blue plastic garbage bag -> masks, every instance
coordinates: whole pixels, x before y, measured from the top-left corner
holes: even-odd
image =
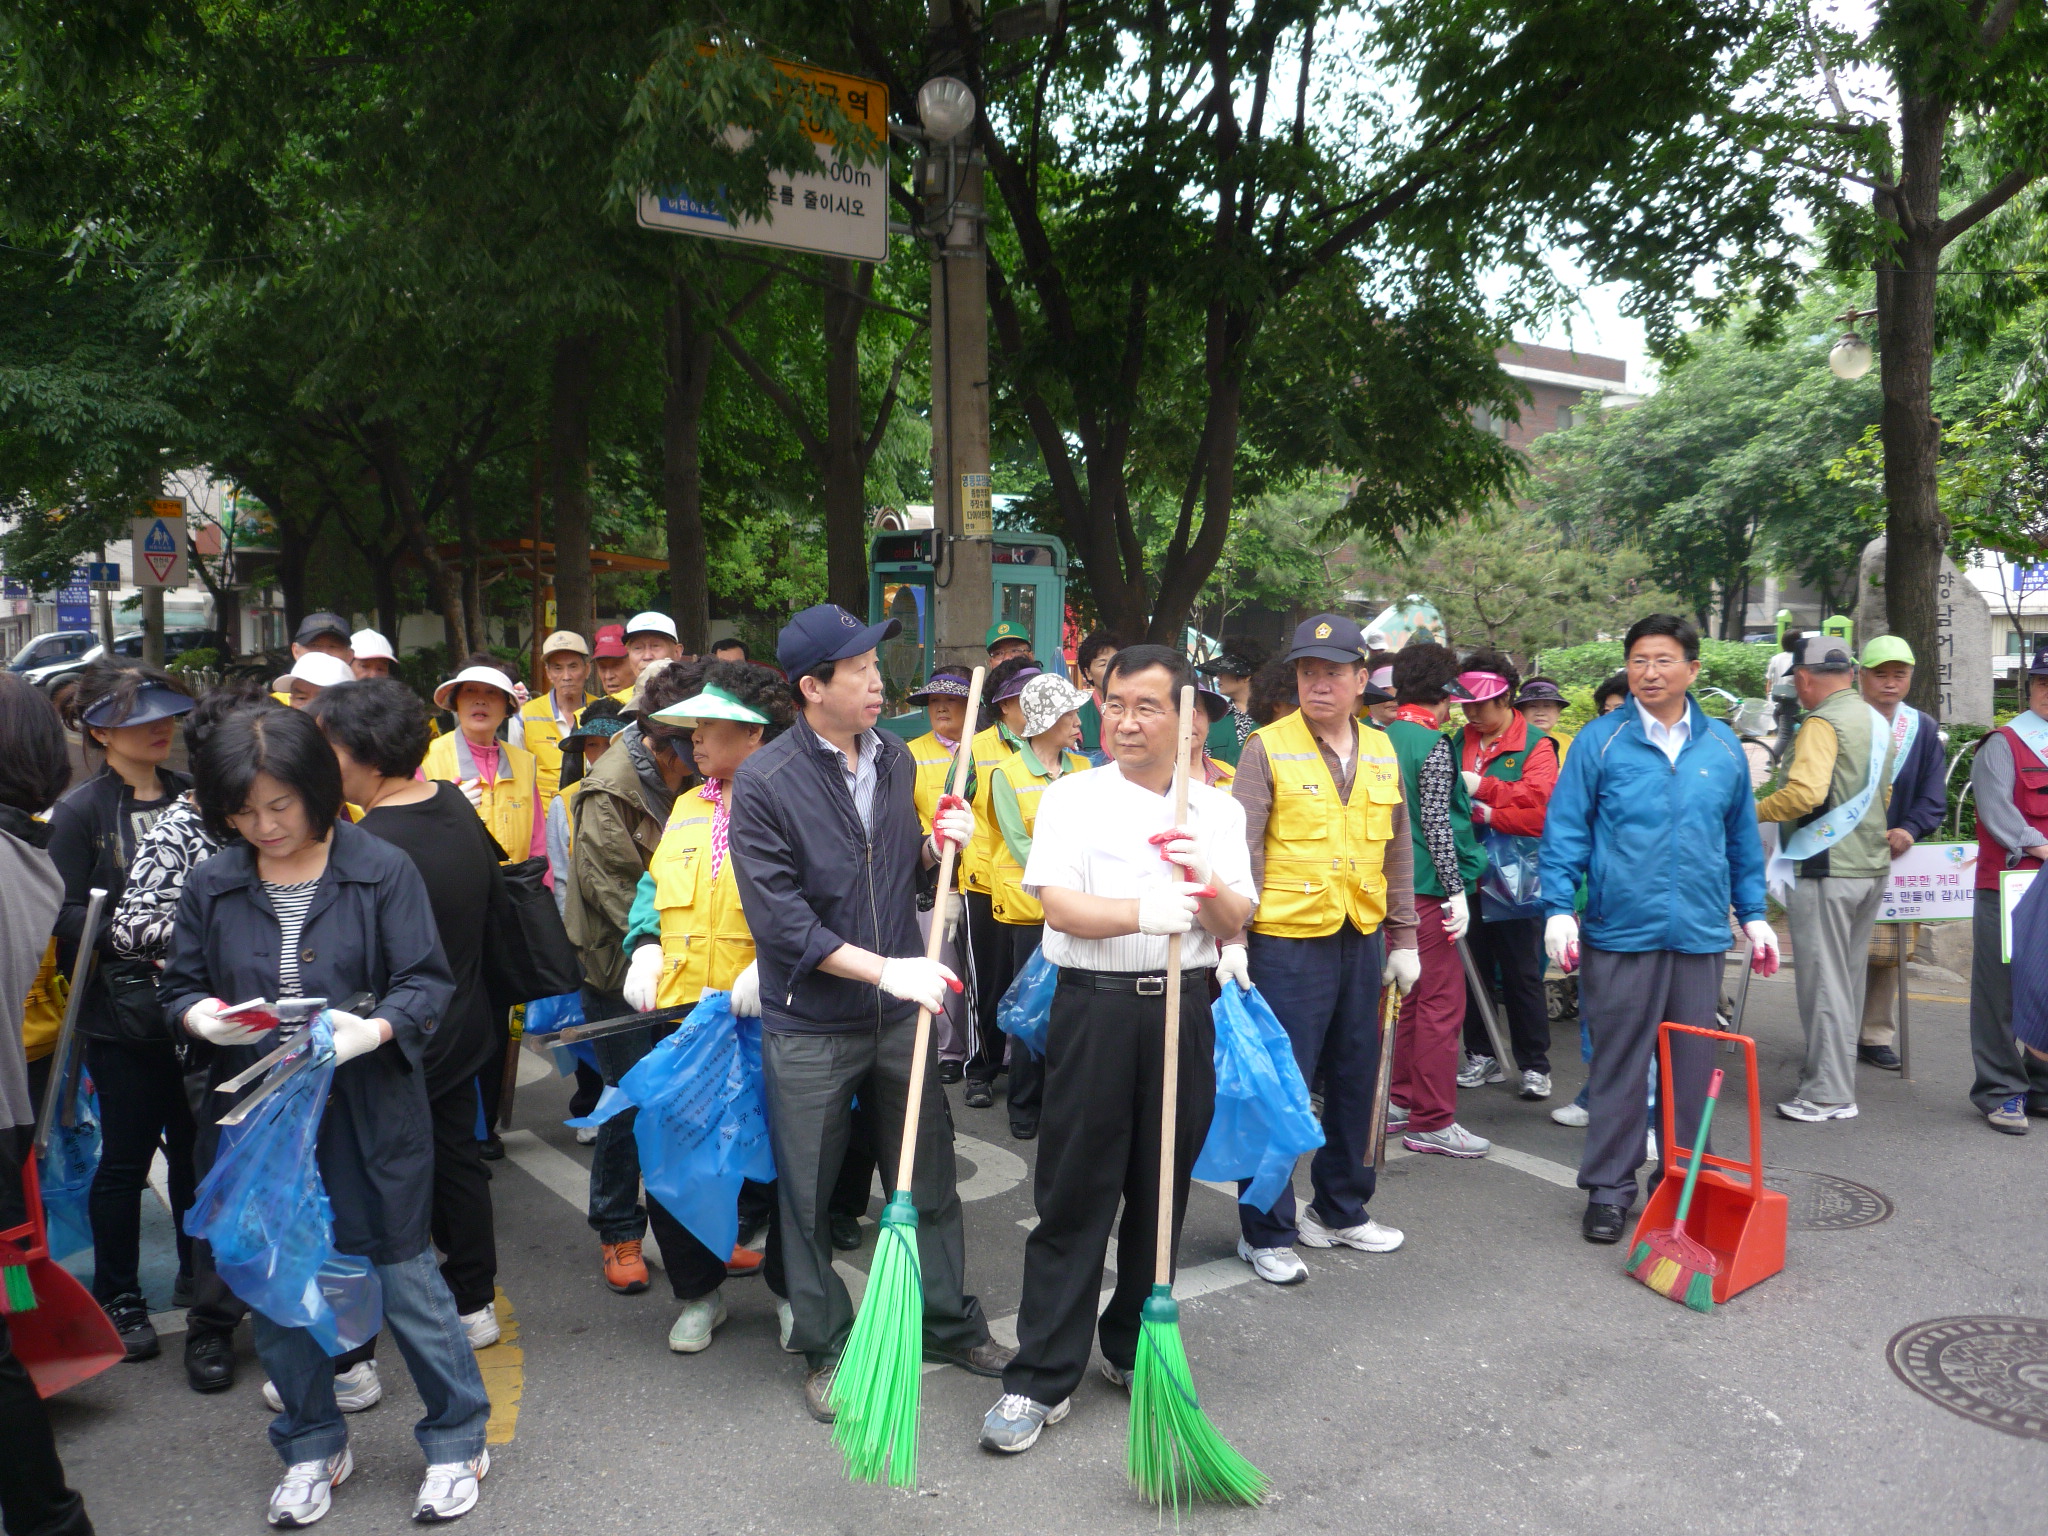
[[[334,1069],[331,1027],[324,1011],[309,1026],[315,1060],[239,1125],[224,1127],[214,1165],[200,1185],[185,1221],[187,1234],[210,1242],[217,1270],[235,1295],[278,1326],[306,1328],[329,1355],[339,1355],[373,1338],[381,1325],[381,1283],[366,1259],[335,1252],[331,1206],[317,1164],[317,1141]]]
[[[1041,1059],[1045,1056],[1050,1007],[1058,979],[1058,967],[1045,959],[1041,948],[1036,948],[999,1001],[998,1024],[1002,1032],[1017,1039]]]
[[[768,1182],[776,1177],[763,1101],[760,1020],[733,1016],[729,991],[707,991],[681,1024],[610,1088],[590,1115],[568,1124],[598,1124],[629,1108],[639,1110],[634,1127],[644,1184],[662,1205],[713,1254],[729,1255],[738,1240],[737,1198],[743,1181]]]
[[[1255,988],[1248,991],[1226,981],[1214,1005],[1216,1098],[1209,1134],[1193,1169],[1195,1177],[1213,1180],[1252,1179],[1239,1201],[1261,1211],[1269,1209],[1289,1182],[1298,1157],[1323,1145],[1324,1138],[1284,1028]]]
[[[581,1025],[586,1022],[580,991],[533,1000],[525,1005],[524,1035],[540,1037],[557,1033],[564,1029]]]
[[[81,1071],[75,1087],[75,1123],[67,1128],[61,1122],[52,1128],[45,1157],[38,1168],[51,1259],[60,1261],[92,1247],[92,1238],[88,1206],[90,1191],[101,1158],[101,1135],[96,1093],[88,1077]]]

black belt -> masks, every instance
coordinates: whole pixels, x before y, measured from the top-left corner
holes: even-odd
[[[1166,989],[1166,977],[1164,971],[1139,973],[1096,971],[1067,967],[1060,967],[1060,981],[1099,991],[1128,992],[1143,996],[1163,996]],[[1184,982],[1191,977],[1206,976],[1211,967],[1184,968],[1182,975]]]

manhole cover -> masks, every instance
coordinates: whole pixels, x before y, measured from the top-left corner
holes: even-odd
[[[1894,1372],[1916,1391],[1967,1419],[2013,1435],[2048,1441],[2048,1320],[2011,1316],[1942,1318],[1910,1327],[1892,1338],[1887,1353]]]
[[[1834,1175],[1806,1170],[1771,1168],[1766,1171],[1766,1184],[1787,1194],[1789,1203],[1788,1225],[1794,1229],[1820,1231],[1848,1230],[1880,1223],[1895,1211],[1889,1199],[1871,1188]]]

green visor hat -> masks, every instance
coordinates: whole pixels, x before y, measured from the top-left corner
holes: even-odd
[[[771,721],[767,715],[744,703],[722,689],[711,686],[694,696],[653,714],[650,718],[666,724],[693,727],[705,720],[724,720],[766,727]]]

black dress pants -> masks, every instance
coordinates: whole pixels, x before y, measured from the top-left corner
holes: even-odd
[[[966,1081],[992,1083],[1004,1064],[1007,1040],[996,1024],[997,1007],[1014,974],[1011,945],[1005,925],[996,922],[989,895],[964,890],[968,935],[973,960],[975,1044],[964,1070]]]
[[[443,1087],[429,1102],[434,1144],[431,1228],[434,1245],[444,1256],[441,1272],[461,1313],[468,1314],[491,1304],[495,1295],[496,1255],[490,1181],[475,1132],[478,1109],[478,1080],[465,1077]]]
[[[104,1305],[125,1294],[140,1294],[139,1261],[141,1204],[152,1159],[161,1144],[165,1153],[181,1274],[192,1274],[192,1240],[184,1234],[184,1221],[196,1188],[194,1156],[195,1123],[185,1091],[184,1072],[169,1041],[142,1043],[93,1038],[86,1041],[86,1064],[98,1096],[102,1141],[101,1160],[87,1200],[94,1241],[93,1297]]]
[[[1498,920],[1481,918],[1471,924],[1467,939],[1481,980],[1489,986],[1497,968],[1504,988],[1506,1019],[1515,1061],[1500,1063],[1505,1072],[1516,1068],[1549,1074],[1550,1031],[1543,975],[1545,964],[1541,918]],[[1491,1057],[1495,1050],[1476,1001],[1469,997],[1463,1031],[1466,1051]]]
[[[1155,1280],[1164,1036],[1164,996],[1096,988],[1090,973],[1062,969],[1051,1010],[1034,1196],[1039,1221],[1027,1240],[1016,1355],[1004,1374],[1004,1389],[1052,1406],[1070,1395],[1084,1375],[1096,1333],[1107,1361],[1126,1370],[1135,1362],[1143,1305]],[[1214,1036],[1205,971],[1183,977],[1173,1191],[1173,1248],[1177,1248],[1188,1196],[1190,1171],[1207,1134],[1214,1107]],[[1118,1258],[1116,1292],[1098,1320],[1097,1307],[1111,1228],[1117,1228]]]

